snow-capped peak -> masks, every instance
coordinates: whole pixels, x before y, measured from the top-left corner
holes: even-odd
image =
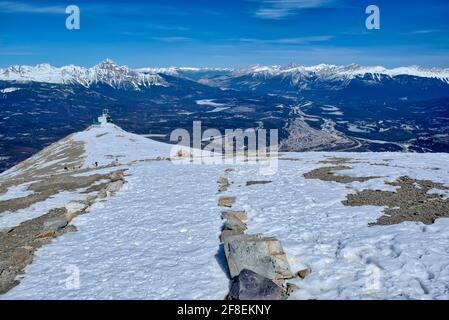
[[[64,84],[79,84],[88,87],[94,84],[106,84],[116,88],[129,88],[137,90],[141,87],[160,86],[168,86],[167,82],[156,73],[145,73],[136,71],[131,69],[126,66],[120,66],[111,60],[107,59],[91,68],[86,68],[73,65],[64,66],[60,68],[54,67],[48,64],[41,64],[34,66],[11,66],[5,69],[0,69],[0,80],[9,81],[32,82],[38,82]]]
[[[363,66],[355,64],[345,65],[341,66],[325,64],[318,64],[320,65],[308,66],[290,65],[282,66],[278,65],[268,66],[255,65],[248,68],[238,70],[233,74],[238,75],[246,75],[267,77],[284,76],[304,77],[313,76],[322,79],[339,79],[347,80],[359,76],[363,76],[369,74],[378,76],[383,75],[393,77],[404,75],[427,78],[437,78],[449,84],[449,68],[444,69],[436,68],[425,68],[417,66],[401,67],[390,69],[379,66]]]

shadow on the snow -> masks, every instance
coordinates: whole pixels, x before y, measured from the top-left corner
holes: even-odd
[[[224,244],[220,244],[218,249],[217,252],[214,257],[222,270],[226,275],[230,280],[230,274],[227,262],[224,248]]]

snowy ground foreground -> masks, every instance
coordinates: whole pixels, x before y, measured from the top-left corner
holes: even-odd
[[[347,194],[363,189],[394,190],[383,184],[385,178],[372,180],[362,183],[342,184],[317,180],[305,180],[301,174],[325,165],[316,163],[323,153],[296,154],[300,161],[281,161],[278,174],[269,178],[274,182],[270,184],[245,187],[245,182],[256,177],[258,171],[248,168],[243,168],[234,172],[231,176],[235,183],[228,192],[238,195],[236,206],[248,211],[248,233],[263,233],[277,236],[281,241],[294,271],[309,266],[313,271],[308,278],[292,280],[301,288],[292,295],[291,299],[449,299],[449,219],[440,219],[428,227],[421,223],[405,222],[398,225],[367,227],[368,223],[373,222],[382,214],[382,208],[369,206],[359,207],[347,207],[340,204]],[[414,178],[429,179],[449,185],[449,173],[446,165],[449,161],[448,155],[388,154],[347,154],[340,155],[363,160],[359,163],[350,165],[355,169],[337,173],[359,176],[377,175],[393,180],[402,175],[408,175]],[[393,159],[388,167],[381,165],[366,165],[380,163],[386,158]],[[259,176],[262,181],[267,177]]]
[[[215,299],[223,299],[227,293],[228,281],[215,257],[219,247],[218,237],[221,223],[215,197],[216,183],[211,177],[212,172],[199,172],[192,166],[174,166],[167,160],[156,165],[140,164],[130,168],[127,187],[114,198],[95,204],[87,215],[76,218],[73,223],[78,227],[79,232],[66,234],[56,239],[54,243],[39,250],[35,262],[27,268],[27,275],[20,285],[7,294],[6,298],[71,299],[136,299],[140,298],[157,299],[199,299],[209,297]],[[68,277],[67,270],[72,270],[73,266],[80,269],[80,290],[66,290],[65,281]],[[221,171],[216,169],[215,176]]]
[[[262,233],[276,236],[281,240],[294,272],[310,265],[313,271],[307,278],[291,280],[301,288],[290,298],[295,299],[372,299],[449,299],[449,219],[440,219],[430,226],[407,222],[397,225],[368,227],[368,223],[373,222],[383,213],[380,207],[346,207],[341,204],[348,194],[364,188],[390,190],[395,188],[384,184],[384,180],[393,180],[402,175],[449,184],[448,154],[351,153],[290,153],[283,156],[300,160],[280,160],[277,175],[261,176],[257,167],[249,165],[177,165],[168,161],[131,162],[169,155],[169,146],[127,133],[112,125],[76,134],[74,138],[86,141],[86,166],[96,161],[104,165],[118,158],[120,163],[128,163],[127,185],[117,196],[95,204],[89,213],[73,220],[79,232],[64,234],[39,250],[33,263],[27,267],[25,276],[21,284],[2,297],[8,299],[138,299],[223,299],[228,290],[228,280],[221,268],[223,261],[218,255],[221,211],[217,206],[217,180],[227,167],[236,169],[228,176],[233,183],[225,195],[233,195],[238,198],[233,210],[248,210],[248,233]],[[329,164],[317,163],[328,156],[349,157],[358,161],[347,165],[354,168],[337,173],[358,176],[378,175],[383,177],[362,183],[343,184],[305,179],[303,173]],[[79,270],[80,289],[67,288],[73,270]],[[272,180],[270,184],[246,186],[248,180]]]

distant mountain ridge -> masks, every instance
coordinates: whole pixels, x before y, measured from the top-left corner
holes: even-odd
[[[363,66],[356,64],[345,65],[341,66],[325,64],[321,64],[313,66],[287,65],[264,66],[258,65],[234,71],[234,75],[249,75],[269,77],[273,77],[282,75],[287,76],[303,75],[304,76],[315,76],[321,79],[327,79],[331,80],[337,78],[345,78],[347,79],[366,75],[395,77],[400,75],[428,78],[434,78],[449,83],[449,68],[425,68],[418,66],[401,67],[390,69],[380,66]]]
[[[449,69],[410,67],[390,69],[379,67],[320,65],[308,67],[295,65],[275,66],[253,66],[242,69],[181,67],[132,69],[108,59],[90,68],[75,66],[54,67],[47,64],[33,66],[12,66],[0,70],[0,129],[0,171],[10,167],[51,143],[90,124],[107,107],[116,123],[133,133],[162,135],[166,142],[171,132],[179,128],[190,130],[194,121],[201,121],[203,129],[215,128],[223,132],[227,129],[246,128],[278,129],[280,142],[284,150],[295,151],[315,150],[334,151],[396,151],[419,152],[449,152]]]
[[[287,79],[291,85],[305,90],[310,79],[316,79],[322,81],[349,81],[355,78],[368,78],[374,81],[380,81],[384,78],[394,78],[400,76],[409,76],[421,78],[436,79],[449,85],[449,68],[423,68],[418,66],[404,67],[389,69],[380,66],[368,67],[355,64],[343,66],[321,64],[313,66],[285,65],[266,66],[256,65],[241,69],[221,68],[172,67],[164,68],[143,68],[133,69],[126,66],[120,66],[108,58],[92,68],[88,68],[72,65],[65,66],[58,68],[45,63],[34,66],[11,66],[7,68],[0,69],[0,81],[36,82],[66,84],[79,84],[86,87],[96,83],[103,83],[115,88],[129,88],[136,89],[140,87],[165,86],[169,85],[159,74],[192,78],[196,80],[204,80],[211,77],[221,77],[231,78],[250,77],[254,79],[265,80],[277,78]]]

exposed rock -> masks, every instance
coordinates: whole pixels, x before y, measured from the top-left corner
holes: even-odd
[[[8,234],[9,233],[14,230],[14,227],[7,227],[9,228],[0,229],[0,233]]]
[[[223,220],[224,219],[235,218],[240,220],[243,221],[247,220],[247,215],[246,211],[224,211],[221,216]]]
[[[120,170],[113,172],[109,177],[109,179],[113,182],[121,180],[125,179],[124,178],[124,170]]]
[[[190,153],[184,150],[178,150],[176,154],[176,157],[179,158],[190,158],[193,156]]]
[[[225,221],[224,226],[224,228],[228,230],[234,230],[243,233],[247,228],[246,224],[241,221],[240,219],[234,217],[230,217]]]
[[[66,209],[68,214],[77,213],[84,210],[88,207],[88,204],[87,204],[83,202],[75,201],[71,201],[73,202],[70,202],[65,205],[65,209]]]
[[[107,193],[106,189],[103,189],[99,191],[97,197],[99,199],[103,199],[107,197]]]
[[[17,270],[14,268],[6,268],[0,264],[0,295],[5,293],[11,289],[19,284],[19,280],[16,280]]]
[[[27,220],[12,228],[8,228],[5,232],[0,232],[0,294],[5,293],[20,282],[16,276],[24,272],[24,268],[31,262],[35,251],[43,245],[50,243],[52,238],[65,231],[68,227],[54,231],[43,231],[45,223],[52,223],[60,219],[65,220],[65,216],[66,212],[65,208],[56,208],[43,215],[32,219]]]
[[[279,160],[290,161],[298,161],[302,160],[300,158],[286,157],[283,157],[279,158]]]
[[[64,227],[64,231],[65,233],[74,232],[78,231],[77,227],[74,225],[68,225],[65,229]]]
[[[378,176],[358,177],[351,176],[345,175],[338,175],[334,173],[337,171],[353,169],[347,166],[339,165],[340,166],[324,167],[318,168],[304,174],[303,176],[307,179],[317,179],[328,182],[330,181],[344,184],[348,183],[357,182],[365,182],[369,180],[379,178]]]
[[[26,247],[22,247],[15,250],[11,257],[11,262],[14,268],[20,269],[27,265],[33,258],[33,248],[29,246],[24,246]]]
[[[224,247],[231,277],[237,276],[242,270],[247,269],[252,270],[263,276],[273,280],[278,280],[292,278],[293,276],[286,256],[279,241],[275,238],[267,237],[260,235],[238,235],[227,237],[224,243]]]
[[[159,156],[154,160],[159,161],[171,161],[171,158],[169,157],[163,157]]]
[[[327,164],[337,165],[341,165],[347,163],[353,163],[352,159],[351,158],[343,157],[327,157],[327,159],[325,160],[318,161],[318,163]]]
[[[35,240],[48,238],[52,238],[56,236],[57,235],[55,231],[47,231],[43,232],[39,234],[34,238]]]
[[[228,187],[229,189],[230,184],[229,180],[225,177],[220,177],[218,181],[217,182],[219,185],[218,193],[219,191],[219,193],[227,191]]]
[[[291,283],[287,283],[286,287],[286,291],[288,295],[289,295],[298,290],[300,288],[296,285]]]
[[[67,226],[68,222],[68,221],[65,216],[61,217],[60,217],[45,221],[43,225],[43,231],[57,231]]]
[[[236,198],[232,196],[221,196],[219,199],[218,206],[221,207],[232,207],[232,206],[235,202]]]
[[[124,183],[122,180],[118,180],[118,181],[113,182],[107,185],[106,192],[112,194],[110,195],[114,195],[123,187]]]
[[[70,223],[78,214],[75,212],[69,212],[65,214],[65,217],[68,223]]]
[[[33,182],[28,187],[29,190],[34,192],[24,197],[15,198],[2,201],[0,201],[0,213],[8,211],[13,212],[27,208],[36,203],[43,201],[62,191],[72,191],[84,188],[89,188],[97,182],[108,177],[104,175],[97,174],[89,176],[72,176],[67,173],[48,176],[47,177],[32,181],[38,178],[35,176],[27,177],[28,180]]]
[[[347,199],[342,202],[345,206],[364,206],[368,205],[386,207],[384,210],[384,215],[377,219],[376,223],[371,223],[368,225],[388,225],[397,224],[406,221],[418,221],[427,224],[433,224],[436,219],[449,217],[449,199],[444,199],[443,195],[438,193],[430,192],[432,189],[449,190],[449,187],[443,184],[427,180],[419,180],[404,176],[399,178],[393,182],[386,182],[387,185],[398,187],[396,192],[376,190],[363,190],[356,193],[347,195]]]
[[[224,243],[228,237],[236,235],[240,235],[243,234],[243,231],[235,230],[223,230],[220,236],[220,242]]]
[[[86,200],[89,206],[93,204],[96,201],[97,197],[96,195],[91,195],[87,197]]]
[[[98,195],[87,191],[90,188],[98,188],[95,192],[107,198],[108,192],[112,194],[117,191],[123,186],[123,181],[119,178],[123,175],[119,172],[114,176],[96,174],[91,176],[71,176],[68,172],[63,174],[47,175],[43,178],[34,171],[19,179],[20,183],[24,181],[32,181],[28,189],[34,193],[25,197],[0,201],[0,210],[14,211],[28,207],[33,204],[44,200],[61,191],[69,191],[83,189],[88,195],[87,201],[74,201],[67,203],[64,207],[52,209],[47,213],[35,218],[24,221],[17,226],[0,231],[0,294],[4,293],[18,284],[20,280],[17,276],[23,273],[26,266],[32,262],[35,251],[44,245],[51,243],[52,239],[65,232],[74,232],[78,229],[68,223],[75,217],[86,210],[96,199]],[[111,180],[120,179],[107,185],[101,185],[102,182]],[[84,173],[90,170],[79,169],[75,173]]]
[[[309,267],[306,268],[297,272],[297,275],[302,279],[306,278],[312,271],[313,270]]]
[[[229,300],[285,300],[287,296],[285,289],[277,285],[275,282],[252,271],[244,268],[232,281],[230,292],[228,296]]]
[[[269,180],[263,181],[265,180],[261,181],[263,180],[259,181],[248,181],[246,182],[246,186],[259,185],[268,184],[272,182],[273,181],[267,181]]]

